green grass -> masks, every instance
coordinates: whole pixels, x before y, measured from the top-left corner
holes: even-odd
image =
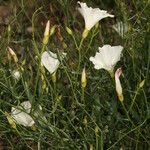
[[[150,76],[150,14],[149,10],[150,4],[150,0],[133,0],[129,1],[113,0],[112,1],[104,0],[86,1],[87,5],[104,9],[115,15],[115,18],[107,18],[100,21],[98,28],[94,27],[90,32],[87,38],[84,40],[80,50],[81,58],[79,59],[78,51],[75,43],[73,39],[66,31],[66,25],[71,29],[78,45],[80,44],[84,27],[84,21],[82,17],[76,9],[76,2],[71,0],[35,1],[14,0],[16,1],[1,1],[1,5],[6,5],[11,4],[13,7],[11,15],[9,18],[9,24],[0,24],[1,29],[0,56],[0,149],[27,150],[25,149],[42,150],[57,150],[61,149],[68,150],[110,150],[123,149],[148,150],[150,147]],[[123,73],[121,80],[124,98],[123,104],[119,101],[115,90],[115,85],[108,72],[104,70],[95,70],[92,63],[88,60],[90,56],[94,56],[99,47],[105,44],[116,45],[121,45],[124,47],[123,54],[121,61],[117,63],[115,70],[121,66]],[[39,59],[36,57],[41,53],[43,45],[42,42],[46,21],[50,19],[51,25],[58,25],[54,34],[50,37],[49,42],[46,47],[50,50],[60,55],[61,52],[66,52],[67,56],[62,60],[59,68],[56,73],[57,79],[55,84],[47,70],[41,72]],[[32,104],[33,110],[38,109],[38,105],[41,105],[43,109],[38,118],[34,115],[34,111],[30,114],[35,120],[35,130],[29,127],[18,125],[16,129],[12,128],[6,117],[5,112],[11,113],[11,106],[16,106],[22,102],[29,100]],[[129,30],[122,39],[118,34],[111,26],[118,21],[122,21],[129,25]],[[81,86],[81,74],[84,67],[86,68],[87,80],[87,85],[84,92],[84,98]],[[9,45],[16,53],[19,60],[17,64],[12,59],[8,59],[7,48]],[[14,79],[10,72],[18,68],[22,75],[19,81]],[[32,34],[25,31],[30,25],[34,31]],[[139,84],[145,79],[145,85],[139,89]],[[46,90],[41,86],[46,83]],[[47,122],[44,121],[43,116],[47,118]],[[44,80],[40,79],[43,74]],[[10,26],[10,31],[7,30]]]

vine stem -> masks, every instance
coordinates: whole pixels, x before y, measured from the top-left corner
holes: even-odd
[[[44,52],[46,46],[47,45],[43,44],[41,53],[40,53],[39,57],[39,61],[38,66],[37,75],[35,80],[35,84],[34,95],[35,97],[37,87],[38,85],[39,78],[40,74],[41,66],[41,57],[43,52]]]
[[[125,107],[125,106],[123,102],[121,102],[122,105],[128,119],[133,126],[134,127],[136,127],[132,120],[131,119],[126,108]],[[139,130],[139,133],[146,142],[150,145],[147,140]]]

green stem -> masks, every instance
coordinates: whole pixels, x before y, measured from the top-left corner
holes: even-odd
[[[74,41],[76,48],[77,50],[78,48],[78,46],[74,35],[72,33],[72,37]]]
[[[129,134],[141,127],[145,124],[146,120],[144,120],[140,125],[135,127],[136,128],[131,129],[131,130],[120,137],[114,144],[110,146],[107,150],[110,150],[117,144],[125,137]]]
[[[82,87],[82,93],[81,97],[81,101],[85,106],[85,98],[84,100],[85,93],[85,89],[86,88]]]
[[[122,105],[128,119],[133,126],[134,126],[134,124],[131,119],[126,108],[125,107],[124,103],[122,101],[121,103]]]
[[[125,107],[124,103],[122,101],[121,103],[122,105],[128,119],[133,126],[134,128],[135,126],[135,125],[131,119],[126,108]],[[142,137],[148,144],[149,145],[150,145],[148,141],[147,140],[139,130],[139,133]]]
[[[80,71],[81,57],[81,50],[80,52],[84,39],[82,38],[79,45],[78,50],[78,60],[77,73],[75,84],[74,90],[75,89],[76,90],[78,78],[79,73],[80,75]]]
[[[84,39],[85,38],[82,38],[79,45],[78,49],[80,52]]]
[[[138,86],[138,89],[137,89],[133,99],[129,109],[127,112],[129,113],[131,110],[135,102],[137,96],[140,88]]]
[[[90,48],[93,40],[95,36],[96,36],[98,32],[95,33],[96,30],[95,29],[92,33],[92,35],[90,39],[90,41],[84,54],[85,56],[86,54]]]
[[[46,46],[47,45],[43,44],[41,53],[40,53],[39,57],[39,61],[38,66],[37,75],[35,81],[35,86],[34,93],[34,97],[35,97],[38,84],[40,74],[41,66],[41,57],[43,52],[44,52]]]
[[[96,135],[96,150],[99,150],[99,146],[98,139],[98,135]]]
[[[82,37],[78,50],[79,54],[78,52],[78,61],[77,74],[79,73],[81,61],[81,49],[84,39]],[[78,76],[77,75],[77,77],[78,77]]]

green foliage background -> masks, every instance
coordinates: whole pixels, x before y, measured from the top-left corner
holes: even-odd
[[[71,0],[54,0],[50,1],[46,0],[41,1],[39,0],[14,0],[10,1],[0,1],[0,5],[4,6],[9,9],[8,16],[2,16],[4,21],[0,24],[0,34],[1,38],[0,47],[0,138],[0,149],[12,149],[16,150],[31,149],[42,149],[57,150],[61,149],[68,150],[72,149],[79,150],[96,150],[137,149],[141,149],[146,150],[150,148],[150,90],[150,18],[150,0],[123,0],[105,0],[85,1],[88,6],[95,7],[106,10],[116,17],[112,19],[108,18],[101,20],[98,28],[94,27],[84,41],[81,50],[81,59],[79,71],[77,68],[78,64],[78,52],[75,44],[72,38],[66,31],[66,25],[72,30],[78,45],[80,42],[84,25],[84,21],[82,17],[76,9],[77,5],[77,1]],[[116,45],[121,45],[124,47],[123,54],[120,61],[115,68],[121,67],[124,75],[120,78],[123,87],[124,101],[122,105],[118,99],[116,94],[114,82],[105,70],[95,70],[92,63],[88,60],[90,56],[94,56],[99,47],[105,44]],[[50,20],[51,26],[57,25],[56,32],[51,36],[46,48],[58,54],[62,52],[67,52],[67,57],[61,63],[56,75],[57,79],[56,85],[53,84],[50,74],[45,70],[43,81],[38,73],[38,59],[35,57],[42,51],[42,40],[47,20]],[[8,122],[6,117],[5,112],[11,113],[11,107],[18,105],[22,102],[27,100],[31,101],[33,108],[31,115],[36,120],[35,129],[17,125],[17,129],[13,129]],[[128,32],[121,38],[118,34],[111,26],[120,20],[129,26]],[[81,101],[82,96],[81,81],[81,74],[84,67],[86,68],[87,80],[87,84],[84,95],[84,102]],[[18,65],[13,60],[9,60],[7,49],[9,45],[16,53],[19,59]],[[13,78],[11,72],[16,69],[22,72],[22,78],[18,81]],[[38,119],[33,115],[35,110],[38,109],[38,105],[41,105],[43,109],[40,113]],[[144,80],[145,82],[144,86],[140,89],[139,84]],[[32,34],[27,31],[27,27],[32,27]],[[41,88],[45,82],[47,89]],[[44,121],[43,116],[47,118],[47,122]],[[8,21],[4,20],[8,17]],[[133,103],[133,107],[130,108]]]

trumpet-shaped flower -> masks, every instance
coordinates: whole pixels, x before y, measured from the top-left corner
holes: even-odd
[[[45,53],[44,51],[41,58],[41,62],[44,67],[52,74],[53,73],[58,69],[60,62],[58,59],[56,54],[49,51],[45,51]]]
[[[82,7],[78,7],[78,9],[81,14],[84,18],[85,22],[85,29],[89,30],[99,21],[104,18],[109,17],[113,17],[115,16],[108,13],[106,12],[108,11],[103,10],[98,9],[100,8],[96,8],[88,7],[86,3],[83,3],[78,1],[78,4]]]
[[[31,103],[28,101],[26,101],[22,103],[21,102],[20,106],[15,107],[17,108],[12,107],[11,111],[11,115],[14,120],[16,123],[24,126],[28,126],[30,127],[35,123],[33,119],[29,114],[31,110]]]
[[[95,57],[90,57],[90,61],[92,61],[94,65],[94,68],[97,69],[104,69],[110,72],[113,72],[114,67],[116,63],[120,60],[120,56],[123,49],[123,47],[121,46],[116,46],[104,45],[103,47],[99,47],[99,52],[96,53]]]
[[[122,102],[124,98],[123,99],[122,88],[120,81],[120,78],[119,80],[121,73],[122,75],[122,71],[121,68],[118,68],[115,73],[115,78],[116,90],[119,100]]]

